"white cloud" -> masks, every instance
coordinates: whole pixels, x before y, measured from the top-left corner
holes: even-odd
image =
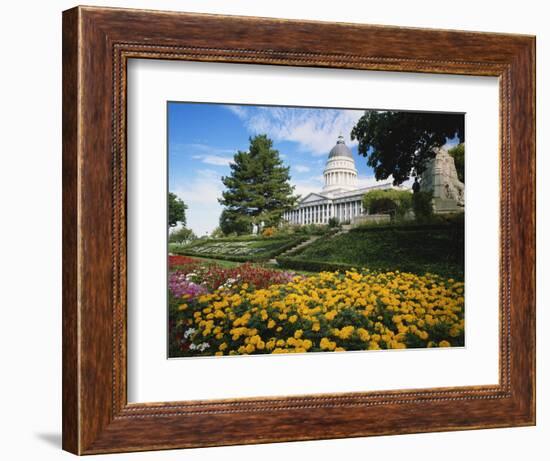
[[[173,155],[189,155],[190,152],[194,152],[198,155],[209,155],[232,156],[236,153],[238,149],[234,148],[224,148],[201,143],[176,143],[170,145],[171,153]]]
[[[233,157],[226,157],[218,155],[195,155],[191,158],[201,160],[203,163],[211,165],[220,166],[227,166],[231,163],[233,163]]]
[[[295,165],[290,167],[292,168],[292,169],[300,173],[302,173],[309,172],[311,168],[305,165]]]
[[[309,152],[315,155],[326,155],[336,141],[338,136],[342,135],[349,146],[358,143],[350,140],[350,133],[353,127],[364,112],[356,110],[312,109],[306,110],[297,108],[258,107],[253,109],[248,109],[241,113],[240,117],[244,120],[248,128],[255,133],[264,133],[276,140],[297,142],[302,150]]]
[[[193,230],[199,236],[203,235],[207,232],[210,233],[219,223],[219,217],[223,207],[218,203],[217,199],[221,197],[223,189],[223,185],[221,181],[221,175],[215,171],[207,169],[202,170],[198,170],[193,180],[189,181],[186,180],[176,184],[171,191],[183,199],[188,207],[186,212],[187,222],[187,226]]]
[[[322,175],[321,176],[313,177],[303,180],[292,180],[291,183],[295,188],[294,193],[301,196],[302,198],[312,192],[316,193],[320,192],[324,184],[324,179]]]
[[[171,155],[176,156],[181,155],[190,156],[196,160],[200,160],[203,164],[218,166],[227,166],[233,162],[234,155],[238,149],[223,148],[200,143],[182,143],[171,145]]]
[[[245,106],[231,105],[227,105],[223,107],[225,107],[230,111],[242,119],[246,118],[247,114],[247,111]]]

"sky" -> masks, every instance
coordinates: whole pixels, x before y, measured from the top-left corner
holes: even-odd
[[[357,141],[350,141],[350,131],[364,112],[360,110],[217,104],[200,103],[168,102],[168,170],[169,190],[179,196],[188,206],[186,213],[188,227],[198,236],[210,233],[217,227],[222,208],[218,201],[223,189],[221,178],[230,174],[229,164],[238,150],[247,151],[249,146],[249,138],[257,134],[265,134],[271,138],[283,161],[290,168],[291,184],[295,186],[295,193],[304,196],[311,192],[320,192],[323,186],[323,171],[329,152],[335,144],[339,135],[343,136],[348,147],[352,150],[358,172],[358,181],[360,186],[376,184],[373,171],[366,163],[366,158],[357,154]]]

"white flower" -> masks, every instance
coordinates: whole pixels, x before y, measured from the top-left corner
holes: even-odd
[[[196,332],[196,329],[194,328],[188,328],[184,333],[184,338],[186,339],[188,338]]]
[[[209,343],[203,342],[205,343],[200,344],[197,346],[198,348],[201,352],[210,347]]]

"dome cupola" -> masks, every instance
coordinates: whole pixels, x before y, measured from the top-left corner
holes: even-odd
[[[345,157],[353,159],[352,151],[345,145],[344,139],[342,135],[340,135],[337,140],[336,144],[331,150],[329,154],[329,159],[336,157]]]
[[[325,183],[323,188],[323,192],[327,192],[348,191],[357,189],[357,170],[355,166],[355,162],[351,151],[346,145],[343,136],[340,134],[334,147],[330,150],[325,169],[323,173]]]

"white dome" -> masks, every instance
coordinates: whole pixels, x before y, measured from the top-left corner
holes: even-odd
[[[335,146],[331,150],[329,154],[323,175],[325,183],[323,188],[323,192],[349,191],[357,189],[357,170],[355,166],[355,162],[351,150],[345,144],[343,137],[339,136]]]

